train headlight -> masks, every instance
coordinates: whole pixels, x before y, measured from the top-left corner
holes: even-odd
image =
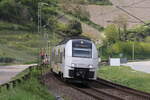
[[[76,67],[76,64],[72,63],[71,66],[72,67]]]
[[[89,65],[89,68],[93,68],[93,65]]]

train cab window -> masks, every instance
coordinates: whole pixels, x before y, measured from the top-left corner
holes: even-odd
[[[74,40],[72,43],[72,56],[75,57],[89,58],[92,58],[92,43],[90,41],[84,40]]]

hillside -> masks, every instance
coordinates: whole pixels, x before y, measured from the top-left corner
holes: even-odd
[[[86,7],[90,14],[91,15],[90,20],[99,25],[106,27],[107,25],[116,23],[115,20],[119,18],[118,17],[122,15],[123,16],[125,16],[127,20],[128,26],[130,28],[137,26],[139,24],[144,24],[141,21],[131,16],[125,12],[115,7],[115,5],[117,5],[121,7],[128,12],[134,16],[135,16],[142,20],[142,21],[149,22],[150,19],[149,18],[150,14],[147,12],[150,12],[149,5],[150,5],[150,1],[148,0],[143,1],[139,0],[110,0],[114,5],[114,6],[112,5],[108,6],[110,5],[105,6],[104,4],[104,6],[94,5],[87,5]]]
[[[41,47],[44,42],[43,40],[42,42],[40,35],[35,33],[33,33],[29,31],[25,31],[24,29],[27,29],[23,26],[9,23],[4,22],[0,22],[0,28],[4,28],[0,30],[0,62],[3,63],[28,63],[35,62],[37,60],[38,48]],[[19,27],[23,29],[15,29],[15,27]]]
[[[47,41],[49,41],[50,45],[51,46],[55,44],[59,41],[65,36],[69,35],[71,33],[67,33],[65,32],[70,32],[72,31],[68,31],[66,30],[70,30],[71,27],[65,25],[59,22],[57,18],[61,16],[58,12],[59,8],[60,7],[56,5],[58,4],[62,4],[63,0],[44,0],[43,2],[48,4],[48,6],[43,4],[39,4],[39,0],[32,0],[34,1],[26,0],[22,0],[18,1],[14,0],[0,0],[0,52],[0,64],[11,63],[33,63],[37,61],[38,59],[38,54],[41,48],[43,48],[47,46]],[[83,19],[80,19],[81,23],[82,21],[84,22],[82,25],[83,29],[82,29],[84,33],[92,34],[94,33],[99,34],[98,30],[99,26],[97,26],[88,19],[85,19],[88,21],[84,21]],[[107,0],[75,0],[75,3],[73,0],[69,3],[87,4],[106,5],[110,5],[111,3]],[[41,18],[41,22],[42,26],[46,25],[45,30],[43,26],[41,29],[41,33],[43,34],[37,33],[38,17],[37,12],[39,11],[38,9],[38,5],[41,6],[41,12],[42,17]],[[90,35],[94,38],[98,36],[94,36]],[[76,21],[76,18],[71,19]],[[49,35],[46,38],[45,35]]]

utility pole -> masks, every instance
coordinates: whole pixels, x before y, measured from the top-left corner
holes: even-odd
[[[136,41],[133,41],[132,50],[132,58],[133,62],[135,58],[135,46],[134,42]]]
[[[44,3],[44,2],[38,2],[38,32],[41,37],[44,37],[42,36],[42,30],[41,27],[42,27],[42,6],[44,6],[44,5],[49,5],[47,3]],[[40,59],[38,54],[38,61]],[[39,48],[39,52],[40,52],[40,48]],[[39,46],[40,47],[40,46]]]
[[[49,47],[50,42],[48,40],[49,36],[47,32],[46,27],[50,24],[48,23],[42,27],[42,7],[45,5],[46,6],[50,5],[48,3],[40,2],[38,4],[38,33],[40,33],[45,41],[46,45],[46,49],[49,51],[50,45]],[[53,32],[53,36],[54,42],[53,40],[54,44],[52,45],[54,45],[56,41],[55,40],[55,32]],[[59,19],[65,15],[66,14],[64,14],[60,16],[55,19],[55,20]],[[42,29],[44,26],[44,32],[43,33],[45,34],[42,35]]]
[[[41,22],[42,24],[41,17],[41,2],[39,2],[38,5],[38,33],[42,32],[41,31]]]
[[[48,4],[43,2],[39,2],[38,5],[38,33],[41,33],[42,20],[42,6],[44,5],[48,5]]]

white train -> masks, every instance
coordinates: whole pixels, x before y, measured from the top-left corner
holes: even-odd
[[[91,40],[83,38],[72,38],[61,42],[60,44],[53,48],[51,56],[51,63],[52,71],[58,74],[64,79],[82,80],[95,80],[96,78],[96,71],[98,67],[98,55],[97,50],[95,45]]]

